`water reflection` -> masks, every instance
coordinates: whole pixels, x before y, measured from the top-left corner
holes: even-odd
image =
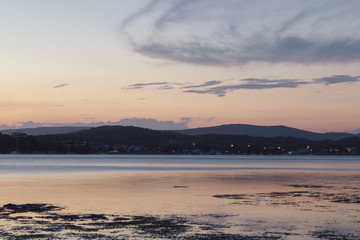
[[[63,207],[57,219],[61,222],[64,214],[105,214],[107,219],[101,223],[109,227],[114,221],[115,216],[128,219],[120,225],[129,224],[133,228],[122,228],[112,237],[127,234],[135,237],[138,232],[132,232],[138,218],[143,217],[156,217],[157,221],[165,221],[176,229],[181,225],[187,225],[179,235],[183,237],[206,236],[211,233],[223,237],[235,235],[273,238],[292,239],[330,238],[359,239],[360,233],[358,227],[360,220],[360,175],[356,173],[287,171],[272,171],[180,172],[153,171],[139,173],[123,172],[117,173],[77,174],[1,176],[0,181],[0,203],[4,204],[45,203]],[[9,220],[3,217],[0,221],[0,228],[7,233],[12,229]],[[111,237],[111,232],[104,230],[96,233]],[[141,229],[150,224],[145,219]],[[92,224],[101,224],[96,220],[91,220]],[[15,225],[19,228],[21,223],[14,221]],[[80,220],[75,224],[83,224]],[[58,232],[59,236],[65,232]],[[55,216],[50,214],[49,219]]]

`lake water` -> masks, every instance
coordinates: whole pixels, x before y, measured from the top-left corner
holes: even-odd
[[[360,156],[241,156],[163,155],[0,155],[0,239],[164,239],[248,239],[252,240],[259,239],[360,239]],[[56,206],[55,210],[43,210],[41,206],[50,208]]]
[[[360,156],[250,156],[219,156],[189,155],[0,155],[0,174],[44,174],[55,173],[98,172],[152,171],[238,171],[261,170],[306,171],[333,171],[342,172],[351,171],[360,172]]]

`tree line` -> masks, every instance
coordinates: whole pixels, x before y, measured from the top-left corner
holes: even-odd
[[[60,154],[71,153],[86,154],[109,153],[137,153],[160,154],[197,154],[201,153],[206,154],[321,154],[356,155],[360,153],[360,137],[354,137],[346,138],[339,140],[327,140],[315,141],[302,138],[286,137],[274,137],[270,138],[241,135],[227,135],[211,134],[191,136],[167,131],[160,131],[135,127],[109,126],[104,126],[67,134],[59,134],[34,136],[18,133],[9,135],[0,134],[0,153],[53,153]]]

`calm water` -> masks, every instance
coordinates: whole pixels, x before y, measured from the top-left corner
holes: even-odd
[[[129,155],[0,155],[0,239],[22,239],[31,237],[35,239],[213,239],[286,239],[291,240],[324,239],[360,239],[360,157],[343,156],[209,156]],[[9,204],[44,203],[62,207],[61,211],[40,213],[32,212],[6,215],[4,205]],[[175,233],[169,237],[162,226],[151,226],[154,219],[170,219],[169,222],[187,226],[184,232]],[[120,219],[130,219],[135,217],[144,217],[152,220],[144,225],[129,225],[115,224]],[[65,217],[85,214],[105,214],[106,220],[77,219],[70,221]],[[172,229],[180,229],[177,224]]]
[[[36,174],[59,173],[94,172],[153,171],[225,171],[258,170],[315,171],[360,172],[360,156],[231,156],[167,155],[0,155],[0,174]]]

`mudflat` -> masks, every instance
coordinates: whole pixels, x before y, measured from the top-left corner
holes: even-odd
[[[355,172],[262,171],[258,171],[194,172],[173,171],[165,172],[138,172],[35,175],[8,175],[0,177],[0,239],[186,239],[360,239],[360,174]]]

